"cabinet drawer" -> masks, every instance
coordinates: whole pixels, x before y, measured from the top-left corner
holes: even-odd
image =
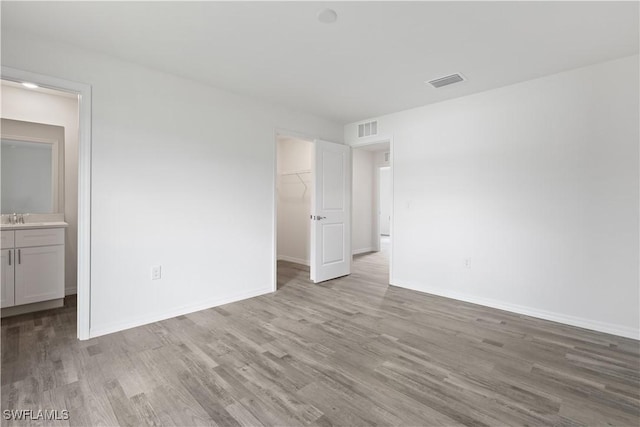
[[[15,230],[15,248],[57,245],[64,245],[64,228],[51,228],[49,229]]]
[[[12,231],[1,231],[0,245],[1,249],[10,249],[14,248],[15,238],[15,231],[11,230]]]

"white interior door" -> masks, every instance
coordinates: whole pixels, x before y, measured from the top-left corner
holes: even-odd
[[[319,140],[315,140],[312,167],[313,192],[311,200],[311,247],[310,266],[311,280],[316,283],[347,275],[351,273],[351,148],[348,146]]]

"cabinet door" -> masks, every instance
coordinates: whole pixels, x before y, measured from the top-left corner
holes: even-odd
[[[0,231],[0,248],[3,249],[12,249],[14,248],[15,238],[15,231]]]
[[[64,298],[64,245],[15,249],[17,256],[17,262],[15,266],[15,304],[17,305],[37,302],[60,298]]]
[[[12,249],[1,250],[0,272],[1,270],[0,281],[0,306],[3,308],[15,305],[14,294],[14,279],[15,255],[15,251]]]

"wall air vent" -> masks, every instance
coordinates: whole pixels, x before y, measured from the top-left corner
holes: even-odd
[[[454,74],[443,77],[429,81],[427,82],[435,88],[438,88],[452,84],[464,81],[464,79],[459,73]]]
[[[384,162],[389,162],[390,160],[390,152],[385,152],[384,155]]]
[[[366,137],[373,136],[377,135],[378,125],[377,121],[373,121],[364,123],[358,125],[358,137],[361,138]]]

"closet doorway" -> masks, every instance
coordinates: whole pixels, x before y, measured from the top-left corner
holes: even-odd
[[[275,278],[276,288],[282,287],[278,272],[279,267],[294,268],[304,272],[308,270],[307,279],[314,283],[322,282],[351,274],[351,199],[352,195],[351,156],[351,148],[346,145],[320,140],[281,135],[276,136],[275,222]]]
[[[277,136],[277,176],[276,180],[277,200],[277,235],[276,242],[277,260],[304,266],[308,272],[310,265],[310,243],[311,235],[310,220],[311,210],[313,141],[287,136]]]

